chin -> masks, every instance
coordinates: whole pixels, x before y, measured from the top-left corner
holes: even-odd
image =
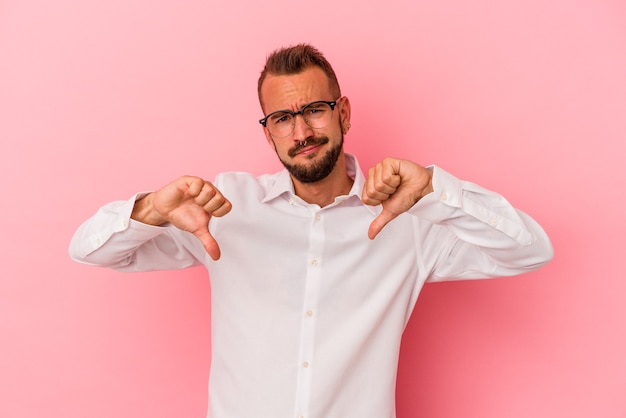
[[[303,158],[308,162],[304,163],[298,163],[292,158],[293,163],[288,163],[281,158],[281,161],[285,167],[295,179],[303,183],[313,183],[318,182],[326,178],[334,169],[340,156],[343,155],[343,139],[338,145],[329,149],[324,152],[324,147],[309,154],[304,155],[300,154],[296,155],[296,158]]]

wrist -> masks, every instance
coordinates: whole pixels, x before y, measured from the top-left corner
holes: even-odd
[[[424,188],[421,193],[420,199],[428,195],[434,191],[433,182],[433,173],[432,169],[428,168],[425,168],[426,175],[428,176],[428,182],[426,186]]]
[[[153,203],[154,197],[154,193],[149,193],[149,194],[136,201],[131,214],[131,219],[135,220],[142,223],[152,225],[159,226],[169,221],[163,218],[155,209]]]

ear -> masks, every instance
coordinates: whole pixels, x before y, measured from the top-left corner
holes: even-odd
[[[339,109],[340,120],[340,124],[343,134],[346,134],[350,128],[351,106],[348,97],[344,96],[341,100],[338,105]]]

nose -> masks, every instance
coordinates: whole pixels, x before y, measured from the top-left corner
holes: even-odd
[[[298,114],[294,116],[293,123],[294,123],[293,140],[296,142],[300,142],[313,135],[312,128],[306,123],[302,114]]]

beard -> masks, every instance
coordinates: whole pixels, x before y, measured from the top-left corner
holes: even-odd
[[[317,161],[315,161],[308,165],[296,164],[291,164],[285,161],[279,156],[280,161],[293,177],[302,183],[314,183],[322,180],[328,176],[333,170],[341,153],[343,145],[343,133],[339,143],[330,149]],[[298,152],[298,151],[306,146],[317,145],[322,145],[329,142],[328,137],[320,137],[318,138],[310,137],[303,141],[307,144],[305,146],[298,144],[288,151],[288,155],[293,158]]]

